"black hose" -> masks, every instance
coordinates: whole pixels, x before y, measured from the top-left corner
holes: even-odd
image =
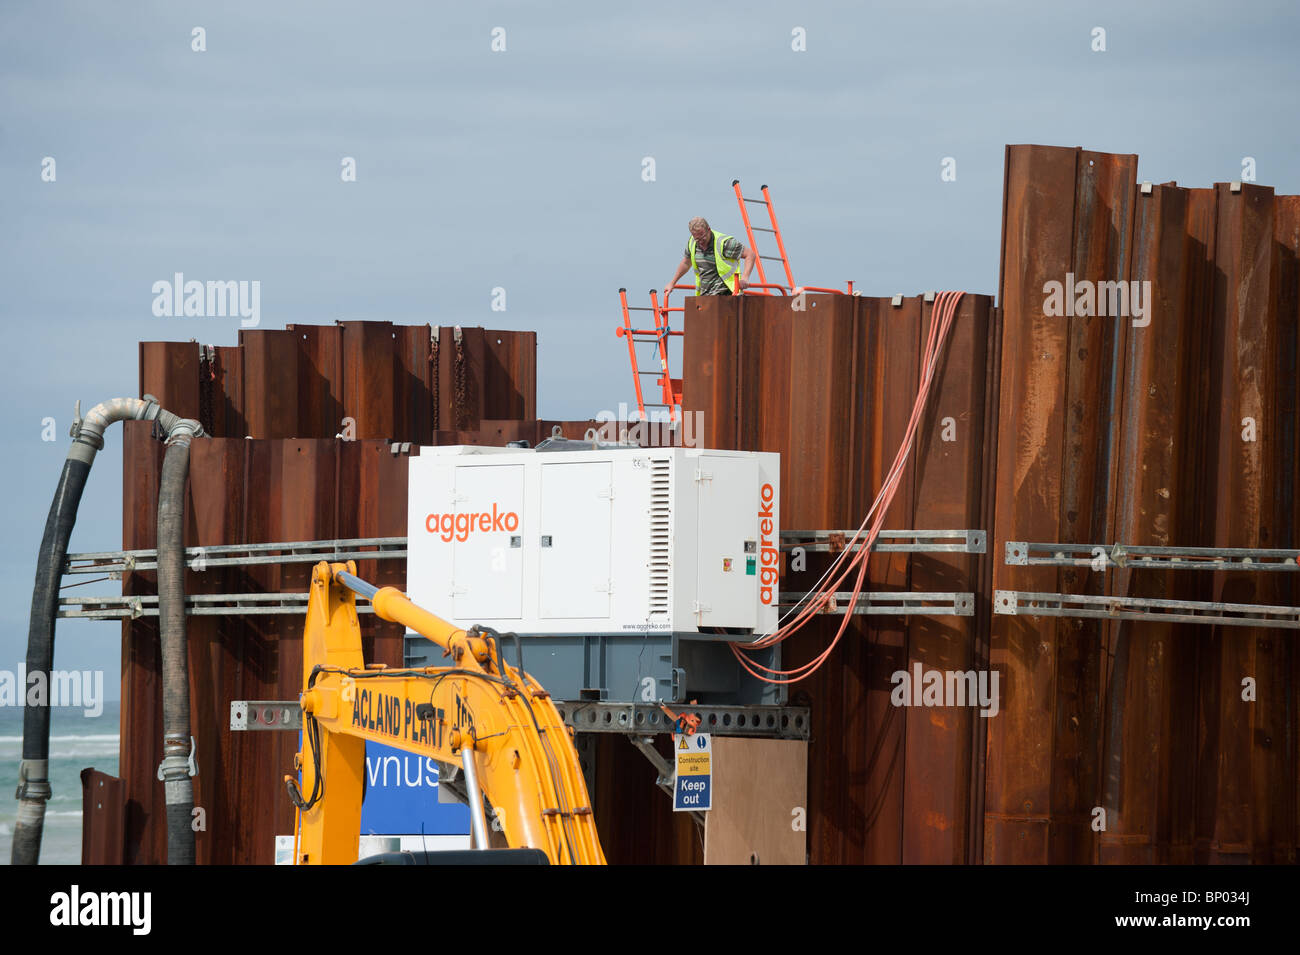
[[[500,676],[504,679],[506,675],[503,644],[506,637],[512,638],[516,648],[519,674],[522,682],[524,675],[524,671],[521,639],[517,633],[513,632],[500,633],[489,626],[475,624],[467,632],[470,636],[485,635],[492,638],[495,646],[497,668]]]
[[[51,795],[48,777],[49,730],[50,724],[49,694],[58,594],[71,532],[90,469],[90,462],[71,452],[65,463],[49,512],[38,558],[29,626],[27,665],[28,680],[40,673],[46,694],[39,704],[24,707],[24,735],[18,794],[19,804],[11,851],[11,863],[17,865],[35,865],[39,858],[46,799]],[[26,695],[27,686],[17,689]]]
[[[65,565],[68,545],[84,487],[97,452],[104,447],[103,435],[107,427],[118,421],[139,420],[153,421],[163,434],[172,436],[179,432],[195,436],[204,435],[199,423],[168,412],[150,394],[139,398],[115,398],[98,404],[82,419],[79,402],[72,432],[73,441],[52,503],[38,557],[29,628],[27,679],[44,680],[45,697],[24,710],[23,757],[19,767],[18,809],[11,851],[11,863],[33,865],[38,862],[46,805],[51,793],[49,778],[49,692],[59,588]]]
[[[516,648],[518,664],[518,669],[521,681],[524,679],[525,670],[524,669],[521,639],[517,633],[512,631],[502,635],[502,639],[507,636],[512,638]]]
[[[195,836],[192,828],[193,784],[189,771],[191,748],[190,710],[184,577],[185,571],[184,538],[185,493],[188,471],[190,435],[181,431],[169,441],[162,468],[157,517],[158,597],[163,699],[163,757],[161,770],[164,784],[167,825],[167,862],[172,865],[193,865],[195,861]]]

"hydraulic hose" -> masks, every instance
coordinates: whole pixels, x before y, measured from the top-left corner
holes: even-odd
[[[52,658],[54,621],[63,565],[73,524],[90,469],[90,462],[69,456],[65,462],[47,519],[37,565],[29,629],[27,673],[44,672],[45,693],[50,690],[49,671]],[[34,864],[38,861],[46,801],[52,796],[48,778],[48,749],[50,714],[49,699],[36,697],[24,700],[24,726],[22,760],[19,767],[17,796],[19,803],[11,851],[11,863],[16,864]],[[30,694],[27,686],[17,687],[19,693]],[[39,682],[31,688],[34,693],[41,686]]]
[[[193,422],[181,422],[170,435],[162,469],[157,516],[158,585],[163,698],[163,756],[160,771],[164,784],[167,825],[167,862],[172,865],[193,865],[195,860],[195,840],[191,822],[193,803],[193,785],[190,773],[191,757],[190,710],[184,582],[184,536],[185,496]]]
[[[27,674],[31,689],[20,687],[19,691],[29,696],[24,712],[24,737],[16,797],[19,803],[11,850],[11,864],[34,864],[38,863],[46,803],[52,794],[49,779],[50,684],[59,589],[69,542],[83,491],[96,454],[104,446],[103,433],[116,420],[155,420],[168,434],[183,422],[192,435],[203,434],[199,425],[164,410],[150,395],[142,398],[115,398],[95,406],[84,418],[77,417],[72,427],[72,441],[47,519],[37,563],[29,627]],[[35,692],[44,686],[44,698]]]

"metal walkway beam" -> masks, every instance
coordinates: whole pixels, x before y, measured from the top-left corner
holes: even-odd
[[[994,613],[1004,615],[1069,617],[1190,623],[1289,629],[1300,629],[1300,607],[1296,607],[1105,596],[996,590],[994,597]]]
[[[857,603],[853,604],[851,592],[837,592],[832,597],[827,607],[818,612],[822,614],[850,613],[860,615],[943,615],[972,616],[974,612],[974,594],[967,592],[866,592],[858,594]],[[807,592],[780,592],[779,605],[783,610],[799,606],[814,594]]]
[[[981,554],[986,552],[986,534],[984,530],[961,529],[957,530],[881,530],[872,552],[948,552]],[[863,543],[862,539],[849,547],[849,542],[860,529],[843,530],[793,530],[780,532],[780,549],[787,552],[797,547],[810,552],[829,551],[860,550]]]
[[[687,709],[701,717],[700,731],[720,736],[757,737],[781,739],[806,740],[810,738],[810,710],[806,707],[751,705],[720,706],[690,704]],[[554,704],[565,723],[579,733],[616,733],[639,738],[674,732],[674,724],[655,703],[623,703],[553,700]],[[235,731],[299,730],[303,720],[299,701],[265,700],[261,701],[237,700],[230,703],[230,730]]]
[[[1008,541],[1005,546],[1005,564],[1016,566],[1082,567],[1100,571],[1112,568],[1133,569],[1300,572],[1300,550],[1288,549],[1169,547],[1115,544],[1111,545]]]

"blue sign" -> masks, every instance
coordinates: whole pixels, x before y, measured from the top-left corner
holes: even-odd
[[[711,776],[685,776],[677,778],[674,796],[674,811],[703,811],[711,808]]]
[[[711,809],[711,737],[709,733],[674,735],[674,749],[676,756],[676,770],[674,786],[674,811],[705,811]]]
[[[469,806],[452,801],[440,802],[437,764],[433,759],[366,740],[366,787],[361,816],[361,835],[462,835],[470,833]]]

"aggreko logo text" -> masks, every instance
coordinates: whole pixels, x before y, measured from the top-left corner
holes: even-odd
[[[491,511],[436,514],[429,514],[426,518],[426,528],[429,533],[439,535],[443,541],[449,542],[454,538],[458,541],[465,541],[472,532],[514,532],[519,527],[519,518],[516,512],[504,512],[494,503]]]
[[[779,550],[774,539],[776,531],[773,518],[774,490],[770,483],[765,483],[760,490],[761,504],[759,509],[761,549],[760,600],[762,604],[770,606],[773,602],[774,588],[778,580]]]

